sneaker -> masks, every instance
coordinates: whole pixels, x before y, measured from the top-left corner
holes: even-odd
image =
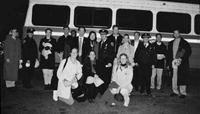
[[[174,93],[170,94],[170,97],[174,97],[179,95],[177,94]]]
[[[178,98],[182,98],[182,99],[187,97],[185,96],[187,95],[182,95]]]
[[[58,101],[58,99],[57,90],[54,90],[53,93],[53,99],[54,101]]]
[[[111,103],[110,106],[110,107],[114,107],[116,104],[115,103]]]

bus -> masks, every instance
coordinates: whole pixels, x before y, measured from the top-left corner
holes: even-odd
[[[163,36],[163,41],[166,45],[169,41],[173,40],[173,30],[180,30],[181,36],[189,42],[192,48],[192,54],[190,58],[190,67],[200,69],[200,52],[199,54],[200,46],[200,6],[196,4],[184,3],[171,2],[150,0],[30,0],[24,25],[23,30],[23,36],[27,35],[26,34],[26,29],[33,28],[37,31],[34,32],[34,38],[39,46],[40,39],[45,35],[44,29],[49,28],[53,29],[52,36],[57,39],[64,34],[62,29],[63,25],[69,24],[70,30],[77,30],[78,27],[82,26],[86,28],[86,32],[85,36],[87,37],[90,31],[96,31],[99,38],[101,36],[97,33],[101,29],[107,29],[110,35],[112,32],[112,26],[116,24],[119,28],[120,34],[129,34],[132,41],[134,39],[133,34],[136,31],[143,33],[146,32],[151,34],[151,39],[154,40],[156,33],[161,33]],[[56,53],[56,63],[59,63],[59,59]]]

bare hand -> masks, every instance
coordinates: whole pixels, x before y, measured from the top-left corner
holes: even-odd
[[[113,64],[109,63],[105,66],[108,68],[112,66],[112,65]]]

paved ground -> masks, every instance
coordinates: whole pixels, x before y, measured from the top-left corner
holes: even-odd
[[[70,107],[64,103],[60,101],[55,102],[52,98],[52,91],[43,91],[43,79],[40,71],[36,72],[32,82],[35,88],[30,89],[26,89],[22,88],[21,77],[17,83],[19,89],[8,89],[6,93],[6,98],[3,100],[1,100],[1,114],[199,114],[200,112],[200,70],[191,71],[189,80],[190,84],[187,89],[188,95],[186,99],[181,99],[178,97],[171,98],[169,96],[171,92],[171,87],[167,85],[167,75],[164,75],[163,80],[163,92],[153,91],[153,95],[156,97],[150,98],[134,91],[131,96],[131,100],[130,104],[128,108],[122,107],[123,103],[118,103],[118,105],[114,107],[110,107],[102,103],[98,95],[95,103],[88,103],[88,101],[81,103],[74,102],[76,103]],[[2,93],[2,88],[1,91]]]

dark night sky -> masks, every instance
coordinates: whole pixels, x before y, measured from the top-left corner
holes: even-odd
[[[3,36],[8,33],[9,29],[13,28],[11,27],[16,27],[21,31],[23,26],[26,14],[26,13],[28,6],[28,1],[30,0],[1,0],[0,4],[1,6],[0,5],[1,15],[3,15],[0,19],[1,20],[0,23],[1,27],[0,25],[0,40],[2,40],[2,36]],[[159,0],[162,1],[169,1],[184,2],[196,4],[200,4],[199,0]]]

